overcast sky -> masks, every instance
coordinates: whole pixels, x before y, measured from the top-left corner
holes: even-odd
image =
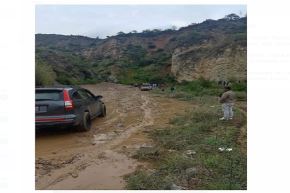
[[[82,35],[92,37],[97,37],[104,38],[108,36],[114,35],[118,32],[122,31],[126,33],[135,30],[140,32],[146,29],[166,29],[173,26],[180,27],[186,26],[192,23],[196,23],[204,21],[206,19],[219,19],[228,14],[233,13],[243,16],[246,14],[246,5],[36,5],[36,33],[74,35]]]

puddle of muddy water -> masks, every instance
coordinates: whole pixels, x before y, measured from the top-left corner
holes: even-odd
[[[92,143],[93,145],[100,144],[107,142],[108,140],[112,140],[117,134],[113,132],[108,132],[110,133],[106,133],[95,135],[93,137]]]
[[[35,152],[37,157],[40,156],[46,155],[54,152],[65,151],[65,149],[68,149],[80,147],[83,144],[79,141],[79,137],[72,133],[65,133],[67,134],[54,135],[50,136],[40,137],[36,139],[36,152]]]

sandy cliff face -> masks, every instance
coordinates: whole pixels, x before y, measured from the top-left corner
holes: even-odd
[[[246,80],[246,69],[247,65],[246,61],[247,59],[246,48],[242,47],[226,48],[219,53],[215,52],[207,52],[210,50],[217,50],[208,45],[197,47],[181,48],[175,49],[172,58],[171,72],[176,78],[178,82],[185,81],[191,81],[202,77],[209,80],[213,80],[217,81],[222,80]]]

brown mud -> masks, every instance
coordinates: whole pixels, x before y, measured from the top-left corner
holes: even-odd
[[[64,129],[44,129],[36,131],[36,189],[124,189],[126,185],[123,176],[134,171],[139,167],[147,167],[147,164],[139,162],[131,157],[140,147],[147,146],[153,143],[147,136],[147,130],[169,126],[169,120],[177,114],[182,114],[194,106],[188,102],[176,100],[178,99],[160,97],[146,91],[141,91],[137,88],[129,86],[107,83],[93,85],[84,85],[83,87],[88,89],[96,95],[102,95],[107,108],[107,116],[104,118],[98,118],[93,121],[92,128],[89,132],[76,132],[72,128]]]

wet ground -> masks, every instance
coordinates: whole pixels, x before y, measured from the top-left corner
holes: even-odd
[[[149,167],[144,163],[139,162],[131,157],[140,147],[149,146],[153,143],[147,136],[148,130],[166,126],[170,127],[169,120],[177,114],[181,114],[194,106],[188,102],[181,101],[171,98],[160,97],[146,91],[141,91],[137,88],[128,86],[108,83],[103,83],[95,85],[86,85],[82,86],[92,91],[96,95],[102,95],[107,108],[107,116],[104,118],[98,118],[93,121],[92,128],[89,132],[76,132],[72,128],[64,129],[57,128],[51,129],[44,129],[36,131],[36,189],[124,189],[126,185],[123,176],[132,172],[139,167]]]

